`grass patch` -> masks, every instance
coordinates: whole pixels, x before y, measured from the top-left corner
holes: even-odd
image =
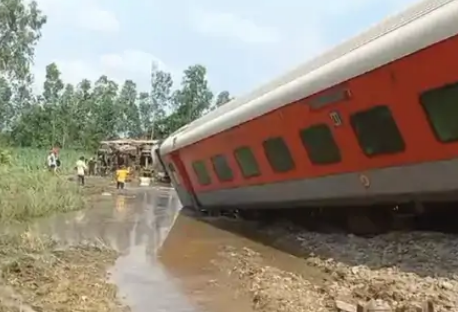
[[[41,170],[31,170],[20,167],[0,166],[0,222],[6,222],[15,220],[22,221],[51,214],[51,213],[72,211],[81,209],[85,207],[86,203],[81,190],[78,187],[75,182],[69,181],[66,177],[55,175],[49,172]]]
[[[6,235],[0,236],[0,270],[1,274],[0,293],[0,312],[29,311],[53,311],[66,312],[83,311],[114,312],[129,311],[129,309],[121,306],[116,297],[117,288],[106,280],[106,271],[114,262],[117,256],[115,252],[104,247],[86,246],[70,247],[62,249],[53,241],[46,237],[36,237],[27,232],[20,236],[14,235]]]
[[[46,168],[47,157],[50,151],[45,149],[23,148],[12,148],[7,151],[10,155],[11,161],[11,165],[17,167],[26,168],[32,170],[42,169]],[[61,161],[62,165],[61,169],[63,173],[69,173],[74,172],[74,168],[77,160],[82,156],[89,158],[89,157],[93,156],[86,152],[70,149],[61,149],[59,153],[59,157]]]

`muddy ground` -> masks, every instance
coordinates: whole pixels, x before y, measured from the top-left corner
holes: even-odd
[[[204,301],[212,300],[216,302],[199,304],[205,312],[233,311],[236,304],[240,312],[303,312],[336,311],[335,302],[339,300],[353,304],[366,302],[371,299],[382,299],[394,307],[409,311],[429,300],[433,302],[437,311],[458,311],[458,241],[456,235],[426,232],[392,233],[371,238],[365,238],[339,233],[314,233],[285,223],[266,226],[239,220],[230,220],[231,226],[224,228],[227,218],[222,217],[203,222],[202,218],[187,216],[184,211],[177,219],[166,241],[161,262],[169,272],[175,272],[178,280],[188,276],[198,276],[189,280],[192,289],[182,292],[190,295],[191,301],[198,302],[195,292]],[[108,281],[107,272],[120,254],[107,247],[87,244],[63,248],[48,237],[25,232],[21,235],[0,235],[0,312],[13,311],[37,312],[104,311],[116,312],[129,311],[117,300],[117,288]],[[142,278],[150,265],[158,267],[158,259],[152,261],[147,257],[152,257],[137,240],[149,235],[148,241],[154,242],[161,228],[148,223],[148,214],[155,214],[157,222],[165,220],[160,211],[167,209],[161,194],[143,194],[129,204],[126,199],[107,201],[110,196],[101,196],[101,191],[113,192],[111,181],[95,178],[85,190],[95,212],[101,210],[102,203],[109,204],[107,214],[118,220],[104,221],[90,214],[75,227],[75,236],[93,231],[119,238],[125,254],[132,253],[132,257],[140,257],[135,265],[146,265],[138,275]],[[145,279],[139,279],[139,284],[134,287],[135,293],[149,292]],[[157,291],[164,287],[154,275],[151,282]],[[85,221],[98,223],[96,227],[84,227]],[[218,292],[228,292],[232,295],[225,297]],[[214,274],[207,266],[223,274]],[[177,305],[173,302],[166,302],[172,307]],[[137,233],[133,239],[130,233]]]
[[[61,312],[92,311],[108,311],[113,312],[130,311],[121,305],[116,297],[117,290],[115,285],[108,282],[107,271],[114,263],[118,256],[116,252],[99,244],[99,246],[87,244],[78,246],[64,247],[49,237],[32,235],[29,231],[21,234],[0,234],[0,312],[22,312],[57,311]],[[89,207],[94,208],[102,200],[101,193],[112,188],[111,181],[97,177],[91,177],[88,184],[83,190],[88,200]]]
[[[335,300],[353,304],[366,303],[372,299],[381,299],[400,311],[415,311],[427,301],[433,302],[436,311],[458,311],[458,241],[455,235],[426,232],[394,233],[371,238],[364,238],[341,234],[326,234],[309,232],[289,226],[276,226],[261,230],[264,235],[272,237],[270,243],[277,248],[294,249],[296,254],[305,264],[315,268],[323,274],[321,279],[314,278],[270,265],[263,255],[247,248],[224,247],[220,255],[225,259],[217,265],[229,275],[238,279],[241,291],[249,293],[255,310],[265,312],[336,311]]]
[[[0,311],[9,312],[20,311],[29,312],[50,311],[69,312],[81,311],[120,312],[129,310],[119,303],[116,297],[116,287],[108,282],[106,273],[108,268],[114,264],[117,254],[111,250],[102,247],[92,246],[80,246],[61,248],[48,237],[36,237],[25,233],[20,236],[4,235],[0,237],[0,268],[1,272],[0,289]]]

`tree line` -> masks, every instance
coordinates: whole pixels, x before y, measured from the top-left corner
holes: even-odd
[[[58,143],[61,147],[95,149],[101,140],[123,137],[140,138],[164,138],[189,122],[198,118],[207,112],[231,100],[229,92],[224,91],[215,96],[208,84],[206,67],[198,64],[190,66],[184,71],[179,87],[174,89],[171,75],[155,66],[151,69],[150,80],[150,90],[146,92],[139,91],[134,81],[128,79],[121,85],[104,75],[95,81],[84,79],[75,85],[63,81],[57,64],[51,63],[46,68],[46,75],[41,94],[34,93],[32,88],[33,78],[31,68],[36,45],[42,35],[41,30],[47,19],[34,1],[28,2],[21,0],[0,0],[0,129],[1,139],[13,145],[25,147],[47,148]]]

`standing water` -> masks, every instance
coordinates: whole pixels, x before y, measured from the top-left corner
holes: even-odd
[[[40,220],[33,224],[31,231],[40,234],[47,234],[64,243],[74,244],[96,240],[118,251],[120,255],[110,273],[112,281],[118,285],[120,293],[133,312],[156,312],[167,311],[176,312],[207,311],[227,312],[237,310],[247,312],[252,312],[252,301],[245,294],[237,292],[237,286],[229,281],[227,275],[217,268],[219,252],[223,246],[248,247],[258,250],[276,262],[290,268],[295,266],[294,261],[290,256],[251,241],[180,213],[180,203],[174,191],[169,188],[158,187],[145,189],[132,189],[124,194],[102,197],[96,207],[89,210],[55,216]]]

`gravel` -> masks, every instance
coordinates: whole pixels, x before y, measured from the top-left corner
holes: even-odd
[[[262,312],[335,311],[335,299],[350,303],[365,303],[372,299],[381,299],[401,311],[412,311],[416,307],[421,307],[427,299],[434,303],[435,311],[458,311],[458,236],[445,234],[425,232],[392,233],[371,238],[364,238],[340,233],[326,234],[303,231],[289,227],[281,226],[267,229],[266,234],[276,238],[271,244],[278,248],[288,245],[290,251],[293,244],[296,249],[295,253],[304,259],[304,265],[327,274],[320,285],[302,276],[263,264],[263,256],[250,249],[237,250],[227,247],[222,253],[226,261],[224,267],[232,276],[236,276],[243,286],[251,295],[255,309]]]

